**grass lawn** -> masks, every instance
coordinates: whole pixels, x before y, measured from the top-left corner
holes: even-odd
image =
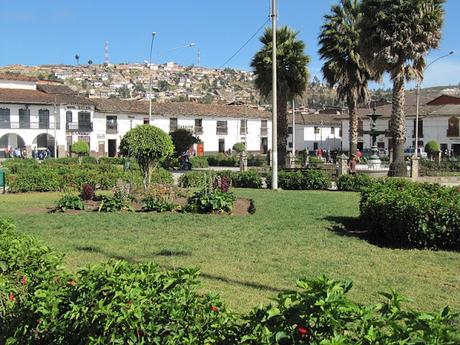
[[[65,263],[70,270],[76,270],[86,264],[111,259],[124,259],[131,262],[154,261],[167,268],[196,266],[202,270],[201,279],[205,290],[219,293],[229,306],[238,311],[246,311],[260,303],[265,303],[279,291],[294,288],[296,279],[303,276],[314,277],[324,273],[334,278],[351,279],[355,282],[350,297],[359,302],[375,302],[380,299],[378,292],[394,288],[412,299],[411,306],[421,310],[435,310],[447,305],[460,311],[460,253],[424,250],[408,250],[381,248],[357,237],[343,236],[331,230],[341,217],[354,217],[358,215],[359,194],[353,193],[286,191],[273,192],[262,190],[236,190],[239,196],[255,198],[257,213],[251,216],[221,216],[211,215],[127,213],[113,214],[84,213],[76,214],[47,214],[42,210],[59,198],[59,193],[0,195],[0,216],[6,216],[13,219],[19,231],[37,236],[46,244],[65,254]]]

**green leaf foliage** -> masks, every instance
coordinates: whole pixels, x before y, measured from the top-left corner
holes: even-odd
[[[278,183],[280,188],[287,190],[325,190],[329,188],[331,183],[330,178],[328,174],[320,170],[307,170],[303,171],[290,172],[286,171],[281,171],[278,176]],[[266,179],[267,183],[267,188],[271,188],[271,177],[269,174]]]
[[[374,181],[374,179],[367,175],[363,174],[345,174],[347,175],[342,175],[338,178],[337,182],[337,186],[338,190],[343,191],[350,191],[359,192],[364,189],[370,186]]]
[[[174,152],[176,156],[180,156],[183,152],[187,151],[192,145],[199,142],[199,139],[193,135],[193,133],[188,130],[184,129],[178,129],[175,131],[170,133],[171,138],[174,146]]]
[[[88,143],[83,141],[77,141],[77,142],[71,145],[71,152],[82,156],[84,155],[88,155],[90,151],[90,149]]]
[[[421,248],[428,248],[452,250],[460,251],[460,194],[457,188],[443,187],[437,184],[417,183],[404,180],[390,179],[372,184],[361,192],[360,213],[363,222],[375,236],[379,237],[394,245]]]
[[[84,209],[84,205],[82,201],[79,196],[71,194],[64,194],[56,203],[55,211],[65,212],[67,210],[82,210]]]

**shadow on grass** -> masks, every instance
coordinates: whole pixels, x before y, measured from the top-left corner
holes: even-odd
[[[322,219],[334,223],[329,229],[331,231],[341,236],[351,237],[358,238],[378,247],[382,248],[393,249],[400,249],[405,247],[399,246],[394,243],[392,243],[386,239],[378,236],[370,231],[360,220],[359,217],[347,217],[327,216]]]
[[[168,257],[177,256],[179,257],[192,256],[192,252],[190,251],[173,250],[169,249],[163,249],[160,251],[156,252],[151,255],[153,256]]]
[[[100,254],[109,258],[109,259],[122,260],[126,261],[130,263],[137,263],[138,261],[130,257],[123,256],[105,251],[98,247],[94,246],[74,246],[75,250],[80,251],[82,251],[90,253],[95,253]]]

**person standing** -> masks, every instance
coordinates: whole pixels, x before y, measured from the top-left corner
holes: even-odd
[[[356,174],[356,167],[358,159],[358,157],[357,156],[353,154],[349,160],[348,165],[348,169],[349,173],[353,175]]]

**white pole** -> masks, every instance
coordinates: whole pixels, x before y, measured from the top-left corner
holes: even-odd
[[[157,32],[152,32],[151,45],[150,49],[149,64],[149,109],[149,124],[152,124],[152,101],[151,97],[152,89],[152,68],[151,68],[153,44],[156,33]]]
[[[272,42],[272,190],[278,190],[278,160],[277,137],[277,72],[277,62],[276,29],[277,31],[276,24],[276,0],[272,0]]]
[[[420,94],[420,81],[417,82],[416,91],[416,111],[415,130],[415,157],[418,157],[418,144],[419,130],[418,126],[419,122],[419,114]]]
[[[293,98],[292,105],[292,154],[294,158],[295,156],[295,142],[296,144],[295,138],[296,140],[295,133],[295,123],[296,125],[295,118],[295,101]]]
[[[57,157],[57,133],[57,119],[56,102],[56,97],[55,95],[54,104],[54,152],[55,160]]]

